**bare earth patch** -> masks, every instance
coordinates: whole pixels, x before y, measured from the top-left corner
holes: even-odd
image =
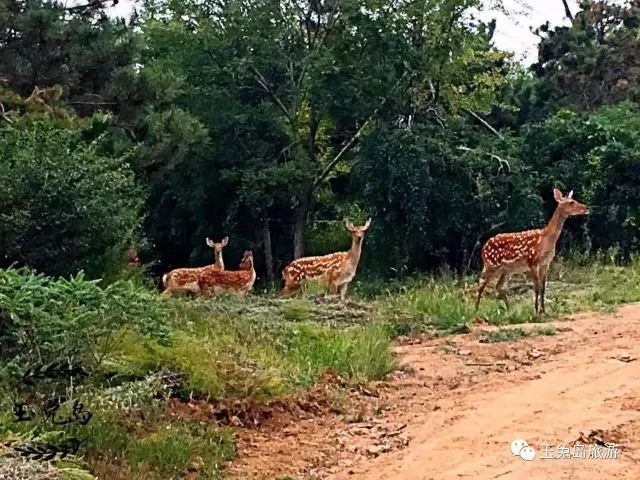
[[[337,390],[325,391],[323,408],[302,414],[296,411],[276,412],[252,428],[241,428],[237,433],[238,457],[225,471],[229,478],[273,479],[277,477],[375,480],[386,479],[481,479],[504,478],[512,480],[549,479],[590,480],[594,478],[640,479],[640,364],[640,303],[621,307],[616,314],[581,314],[565,321],[553,322],[557,335],[527,337],[515,342],[483,343],[479,341],[490,327],[477,324],[471,334],[428,340],[399,342],[395,349],[402,367],[389,380],[351,391],[341,399]],[[615,443],[620,445],[616,459],[541,459],[543,446],[573,445],[577,442],[586,444]],[[535,461],[527,462],[510,454],[510,442],[518,437],[525,440],[538,452]],[[523,325],[523,330],[541,325]]]

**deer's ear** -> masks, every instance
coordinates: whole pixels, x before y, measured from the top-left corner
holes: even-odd
[[[229,240],[228,236],[226,236],[222,239],[221,243],[224,248],[228,243]]]
[[[206,244],[211,248],[215,247],[214,246],[214,242],[210,239],[207,237],[206,240]]]
[[[559,202],[563,199],[563,195],[562,194],[558,189],[554,188],[553,193],[554,193],[554,197],[557,202]]]
[[[371,218],[369,218],[366,222],[362,228],[364,229],[362,230],[367,230],[369,227],[371,223]]]
[[[347,229],[351,231],[354,229],[354,225],[353,224],[349,219],[345,219],[344,222]]]
[[[573,190],[571,190],[567,195],[566,197],[570,199],[572,198],[573,194]]]

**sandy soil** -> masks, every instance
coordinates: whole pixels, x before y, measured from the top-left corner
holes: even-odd
[[[559,333],[553,336],[539,336],[508,343],[481,343],[482,333],[492,328],[479,326],[471,334],[420,341],[408,341],[395,347],[403,368],[389,379],[341,397],[338,390],[325,393],[336,407],[319,414],[279,416],[253,429],[241,429],[238,434],[238,458],[226,471],[231,478],[312,478],[373,480],[390,479],[406,480],[493,479],[631,479],[640,479],[640,359],[640,332],[640,303],[620,308],[615,314],[585,314],[553,323]],[[612,443],[618,445],[616,459],[548,458],[561,456],[564,444],[573,456],[575,443],[583,444],[588,455],[596,444]],[[511,454],[510,445],[514,439],[525,439],[538,453],[532,462]],[[518,326],[536,329],[539,325]]]

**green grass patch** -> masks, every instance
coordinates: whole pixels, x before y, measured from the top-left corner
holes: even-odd
[[[476,313],[472,289],[478,277],[458,277],[445,273],[432,277],[412,277],[399,282],[355,282],[346,303],[327,298],[313,288],[305,297],[285,300],[257,294],[241,298],[230,296],[211,300],[159,299],[156,293],[133,282],[121,281],[105,287],[79,277],[69,281],[54,280],[11,269],[0,275],[0,303],[6,327],[0,335],[3,363],[0,369],[1,406],[0,417],[0,440],[25,440],[75,435],[82,439],[85,464],[63,465],[67,476],[90,474],[113,480],[160,480],[183,477],[188,468],[199,479],[219,478],[221,464],[235,454],[230,430],[167,416],[165,400],[156,397],[162,377],[167,371],[181,376],[181,396],[212,400],[249,399],[258,402],[284,396],[312,385],[328,368],[350,382],[363,382],[382,378],[396,367],[390,347],[395,336],[420,334],[427,331],[442,335],[469,332],[469,325],[479,316],[500,327],[539,321],[538,328],[509,327],[483,334],[479,341],[510,342],[537,335],[555,335],[555,329],[542,323],[559,316],[587,309],[608,310],[620,304],[640,300],[640,261],[636,259],[624,267],[605,262],[583,265],[567,262],[555,262],[547,287],[547,317],[536,317],[533,312],[531,284],[514,278],[511,283],[508,309],[488,291]],[[87,366],[90,376],[63,394],[80,396],[95,416],[86,427],[60,427],[38,421],[13,423],[10,400],[18,394],[10,385],[40,356],[47,360],[75,360]],[[338,391],[330,400],[338,408],[343,401]],[[54,392],[51,383],[46,393]]]
[[[547,326],[530,329],[524,329],[519,327],[511,328],[502,328],[498,330],[486,332],[480,335],[479,342],[484,343],[490,343],[513,342],[529,337],[544,336],[552,336],[557,334],[557,332],[553,326]]]
[[[568,262],[556,262],[551,269],[546,290],[546,304],[547,316],[535,316],[533,306],[533,293],[531,283],[523,277],[513,276],[509,290],[509,308],[493,294],[490,288],[485,291],[479,309],[475,311],[475,289],[477,277],[454,277],[450,275],[410,278],[404,282],[404,288],[397,292],[389,292],[378,297],[376,301],[380,308],[387,312],[387,317],[399,334],[418,334],[432,330],[448,333],[460,333],[467,332],[465,325],[479,317],[494,325],[507,325],[544,322],[562,316],[586,310],[609,311],[617,305],[640,301],[640,261],[636,257],[626,266],[598,263],[581,266]]]

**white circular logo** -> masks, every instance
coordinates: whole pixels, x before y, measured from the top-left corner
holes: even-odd
[[[523,460],[528,461],[532,461],[535,459],[536,453],[533,447],[529,446],[524,446],[520,451],[519,455]]]
[[[528,444],[525,440],[517,439],[511,442],[511,452],[513,456],[519,456],[522,449],[523,448],[528,446]]]

